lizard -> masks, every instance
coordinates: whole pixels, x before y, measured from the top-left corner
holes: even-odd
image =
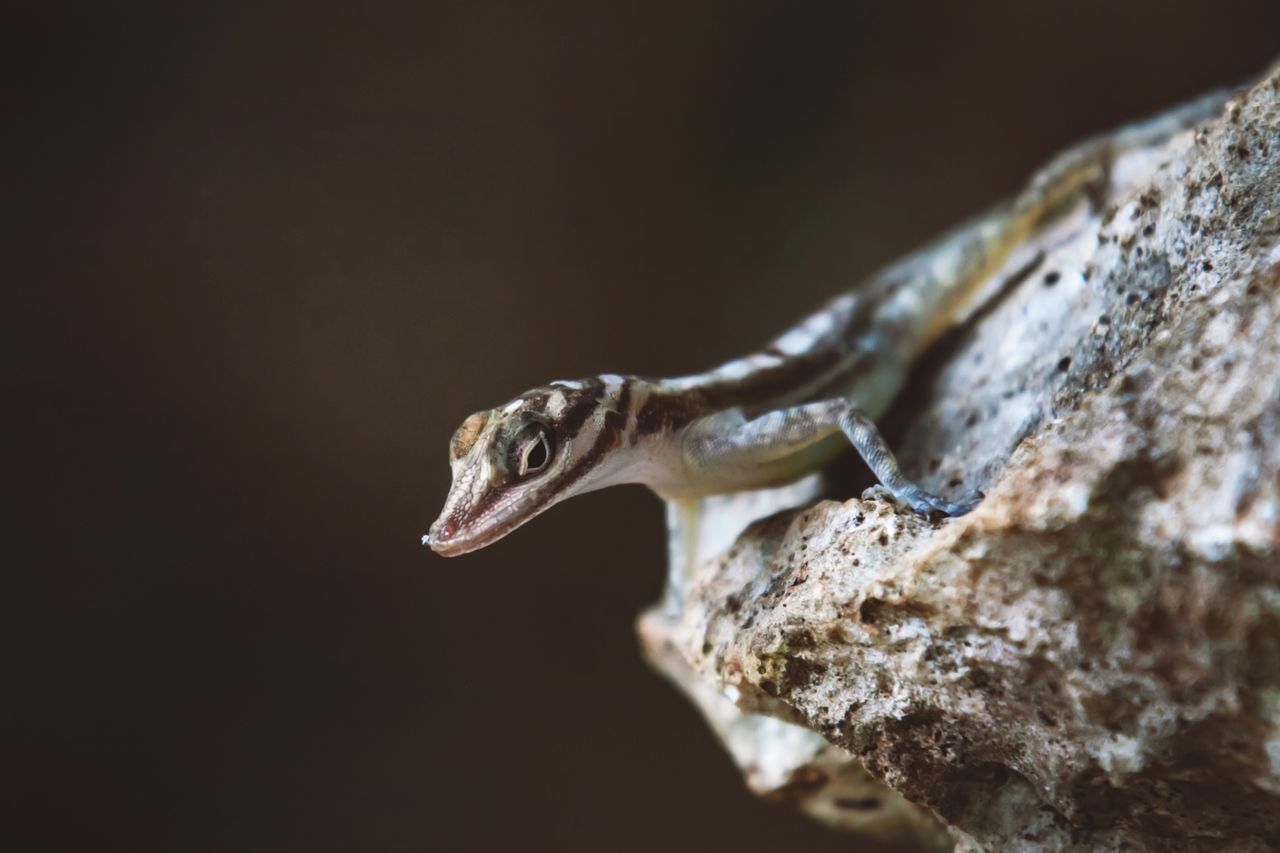
[[[907,477],[875,424],[904,384],[909,367],[946,331],[970,316],[992,294],[991,279],[1021,242],[1044,223],[1108,179],[1111,162],[1124,151],[1157,143],[1217,112],[1225,96],[1219,91],[1151,119],[1069,147],[1040,170],[1018,194],[873,276],[859,287],[840,295],[759,350],[701,373],[669,378],[611,374],[552,382],[525,392],[501,406],[469,415],[454,433],[448,449],[453,480],[443,510],[421,542],[439,555],[456,556],[490,545],[566,498],[621,483],[641,483],[667,502],[672,587],[692,572],[697,555],[699,498],[787,483],[810,473],[852,444],[882,485],[913,512],[950,518],[971,511],[982,495],[954,500],[930,493]]]

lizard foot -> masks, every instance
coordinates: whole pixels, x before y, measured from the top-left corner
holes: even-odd
[[[954,517],[964,515],[976,507],[986,495],[980,492],[959,502],[952,502],[931,493],[918,486],[912,484],[895,492],[882,486],[874,489],[874,491],[888,492],[894,500],[906,505],[919,514],[929,517],[943,516]]]

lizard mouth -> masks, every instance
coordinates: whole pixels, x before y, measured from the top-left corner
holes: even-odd
[[[494,536],[486,537],[478,535],[468,536],[448,536],[435,532],[438,528],[433,524],[430,532],[422,537],[422,544],[440,556],[447,557],[459,556],[481,548],[500,537]]]
[[[542,512],[549,505],[537,502],[532,506],[522,503],[518,503],[490,516],[481,523],[470,523],[447,511],[431,525],[429,532],[421,538],[422,544],[441,556],[448,557],[459,556],[482,548],[504,537]]]
[[[447,557],[459,556],[482,547],[481,544],[470,545],[456,540],[443,540],[431,534],[427,534],[422,537],[422,544],[440,556]]]

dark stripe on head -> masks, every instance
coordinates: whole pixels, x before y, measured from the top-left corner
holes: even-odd
[[[599,406],[605,387],[604,383],[597,378],[583,380],[581,389],[572,389],[551,387],[535,389],[522,396],[522,402],[539,410],[545,410],[546,404],[552,394],[558,392],[564,393],[567,400],[566,408],[549,424],[557,446],[563,442],[572,440]],[[513,472],[507,472],[503,481],[486,490],[479,501],[472,506],[471,512],[478,515],[486,512],[504,496],[505,490],[520,478]],[[506,448],[496,448],[504,452]]]
[[[626,376],[622,381],[616,405],[606,411],[599,433],[592,447],[571,467],[562,472],[552,480],[539,488],[540,493],[545,490],[553,494],[558,494],[590,473],[600,462],[608,451],[621,443],[626,427],[627,416],[626,409],[630,402],[632,378]],[[600,386],[597,399],[603,402],[604,383],[596,380]]]
[[[522,402],[526,407],[540,409],[544,409],[550,397],[550,392],[541,388],[534,391],[530,391],[521,397]]]
[[[564,392],[569,400],[566,408],[552,425],[557,444],[573,440],[603,403],[607,386],[602,380],[593,377],[582,381],[583,389],[549,389],[546,396],[557,390]],[[535,487],[536,494],[557,494],[594,469],[609,448],[620,442],[626,423],[626,413],[612,411],[607,412],[598,437],[590,450],[571,466],[551,480]],[[502,498],[506,487],[511,485],[519,478],[514,474],[508,473],[506,480],[496,488],[489,489],[473,508],[473,512],[483,513]],[[624,380],[620,393],[620,409],[630,399],[630,380]],[[533,400],[533,392],[526,399]]]
[[[583,381],[583,388],[579,391],[563,389],[567,399],[567,406],[553,425],[560,441],[571,439],[577,434],[599,405],[603,397],[605,384],[595,377]]]

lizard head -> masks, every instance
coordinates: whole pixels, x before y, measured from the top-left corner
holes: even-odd
[[[422,542],[443,556],[457,556],[491,544],[567,497],[607,485],[616,464],[608,452],[622,441],[630,390],[629,382],[620,377],[610,375],[574,382],[558,382],[526,392],[500,408],[474,413],[457,429],[450,443],[451,488],[441,513]]]

